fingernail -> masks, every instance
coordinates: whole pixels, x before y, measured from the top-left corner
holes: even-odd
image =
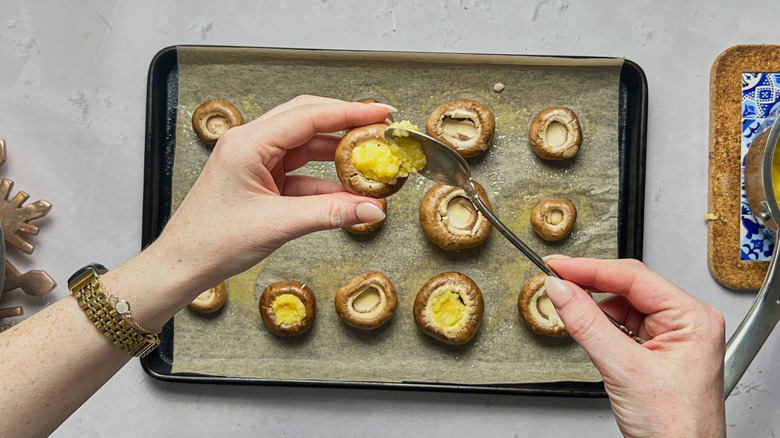
[[[383,103],[377,102],[371,102],[370,105],[373,105],[378,106],[384,108],[390,113],[394,113],[398,111],[398,109],[391,105]]]
[[[392,124],[394,122],[388,118],[387,117],[384,121],[384,124],[388,125],[388,126]]]
[[[553,255],[548,255],[543,257],[543,259],[545,262],[551,259],[565,259],[570,258],[569,256],[558,254],[551,254]]]
[[[358,219],[365,223],[372,223],[381,221],[385,219],[386,215],[383,211],[374,205],[366,202],[357,205],[356,212]]]
[[[545,277],[545,293],[557,307],[565,304],[574,298],[574,290],[558,278],[551,276]]]

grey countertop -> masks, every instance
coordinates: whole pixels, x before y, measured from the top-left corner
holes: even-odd
[[[734,45],[780,42],[778,3],[685,1],[669,2],[539,0],[535,1],[334,1],[186,2],[124,1],[35,2],[4,0],[0,6],[0,137],[8,142],[8,160],[0,172],[34,199],[48,199],[54,206],[49,216],[36,222],[41,234],[30,238],[37,248],[31,257],[11,248],[8,257],[22,270],[45,269],[60,285],[45,298],[31,298],[10,291],[2,305],[23,305],[27,314],[67,294],[66,280],[73,271],[93,260],[114,267],[140,251],[146,78],[151,59],[163,47],[186,44],[440,52],[610,56],[631,58],[646,71],[650,91],[644,260],[653,269],[719,309],[726,317],[729,336],[752,304],[753,294],[727,290],[715,282],[708,271],[706,225],[710,67],[720,52]],[[134,359],[59,428],[54,436],[214,436],[336,436],[524,436],[537,435],[618,436],[607,400],[363,390],[170,384],[149,378]],[[780,334],[773,333],[727,402],[727,428],[731,436],[772,436],[779,431],[780,377],[772,371],[780,354]]]

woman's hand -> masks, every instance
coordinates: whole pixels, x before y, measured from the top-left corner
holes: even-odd
[[[166,227],[158,241],[180,260],[179,265],[192,277],[205,277],[200,283],[212,285],[252,266],[288,241],[308,233],[380,220],[385,217],[378,200],[349,194],[340,184],[305,176],[287,174],[311,161],[332,161],[340,137],[325,134],[353,127],[385,121],[389,113],[386,106],[348,102],[312,96],[301,96],[269,111],[258,119],[229,130],[220,138],[199,178]]]
[[[725,422],[723,366],[725,343],[725,321],[717,310],[695,298],[635,260],[601,260],[552,257],[548,261],[549,265],[567,281],[547,277],[545,289],[572,337],[584,348],[601,374],[621,432],[628,437],[708,437],[725,436]],[[601,302],[601,307],[641,338],[648,340],[643,344],[638,344],[612,325],[583,288],[615,294]]]

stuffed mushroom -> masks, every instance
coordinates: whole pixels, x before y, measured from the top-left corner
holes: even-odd
[[[411,139],[400,139],[389,145],[385,140],[384,134],[388,126],[383,124],[373,124],[349,130],[340,141],[335,154],[335,163],[338,176],[343,186],[350,192],[354,194],[379,198],[387,197],[400,190],[409,175],[415,173],[424,167],[426,162],[425,156],[419,143]],[[414,126],[406,122],[410,128]]]
[[[315,319],[316,305],[315,295],[311,289],[303,283],[296,281],[281,281],[268,286],[261,295],[259,302],[259,309],[261,317],[266,326],[274,333],[281,336],[290,336],[302,334],[310,329]]]
[[[466,275],[456,272],[446,272],[433,277],[421,288],[416,297],[413,308],[415,321],[421,331],[437,340],[450,344],[457,345],[466,343],[474,337],[480,328],[484,309],[483,297],[481,291],[474,281]]]

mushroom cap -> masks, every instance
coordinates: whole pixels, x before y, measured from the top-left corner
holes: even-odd
[[[420,224],[427,238],[441,249],[448,250],[460,250],[475,247],[483,243],[492,232],[492,225],[473,205],[466,196],[465,191],[461,188],[439,184],[435,184],[426,192],[421,201],[419,213]],[[449,208],[452,202],[459,202],[474,215],[469,228],[465,229],[455,225],[455,221],[451,221],[449,217]],[[491,206],[486,192],[480,184],[474,182],[478,195],[490,209]]]
[[[361,235],[370,233],[380,228],[384,223],[385,219],[377,222],[359,224],[351,226],[344,227],[345,230],[353,234],[357,234]],[[379,200],[382,206],[382,210],[386,215],[388,206],[386,198],[380,198]]]
[[[226,301],[228,292],[226,282],[222,282],[197,296],[188,306],[192,310],[203,313],[212,313],[217,311],[222,308]]]
[[[383,143],[385,142],[384,135],[387,125],[380,123],[360,127],[349,130],[340,140],[335,153],[335,164],[339,180],[349,193],[377,198],[385,198],[397,192],[406,183],[407,177],[400,177],[395,184],[390,184],[374,181],[367,178],[355,168],[352,158],[352,153],[355,148],[366,141],[373,140]]]
[[[548,274],[542,273],[538,273],[529,280],[523,287],[518,296],[518,310],[520,314],[529,328],[536,333],[543,335],[554,337],[564,337],[569,335],[569,334],[549,299],[544,294],[544,281]]]
[[[564,107],[553,107],[541,111],[533,118],[530,128],[529,137],[532,148],[537,155],[544,159],[551,160],[562,160],[570,158],[577,154],[580,148],[582,141],[582,134],[579,122],[575,113],[569,109]],[[559,144],[551,144],[548,140],[548,129],[554,123],[558,123],[562,125],[566,132],[566,138]]]
[[[259,309],[261,317],[266,326],[274,333],[281,336],[290,336],[302,334],[308,330],[312,325],[315,319],[316,313],[316,300],[313,291],[303,283],[298,281],[281,281],[272,284],[265,289],[260,298],[259,303]],[[300,323],[294,324],[278,324],[275,316],[272,304],[276,298],[285,294],[291,294],[299,298],[305,307],[306,315]]]
[[[385,324],[392,318],[397,307],[397,295],[394,286],[386,276],[379,272],[367,272],[350,280],[337,291],[335,298],[336,311],[343,321],[349,325],[358,329],[369,330],[377,328]],[[371,307],[367,308],[361,308],[360,296],[367,292],[376,292],[376,301],[372,300],[365,302]]]
[[[484,105],[476,101],[465,99],[458,99],[446,103],[436,108],[429,117],[426,124],[426,131],[428,135],[446,144],[465,158],[476,156],[487,150],[492,142],[495,130],[495,120],[491,111]],[[475,131],[474,136],[454,135],[445,126],[453,120],[469,120]]]
[[[193,113],[192,118],[193,129],[202,142],[211,145],[215,144],[224,132],[233,127],[238,126],[244,123],[243,117],[240,111],[233,105],[229,102],[221,99],[214,99],[205,102],[198,106]]]
[[[543,239],[549,241],[557,241],[563,239],[571,233],[577,218],[577,210],[573,203],[567,200],[561,199],[548,199],[541,202],[535,206],[531,214],[530,220],[533,230]]]
[[[466,275],[456,272],[447,272],[436,275],[432,278],[421,288],[416,297],[413,310],[415,321],[422,332],[442,342],[455,345],[463,344],[471,340],[480,328],[484,309],[484,303],[481,291],[474,281]],[[433,316],[432,305],[437,297],[446,292],[458,293],[459,299],[466,305],[464,316],[451,327],[445,327],[436,322]]]

